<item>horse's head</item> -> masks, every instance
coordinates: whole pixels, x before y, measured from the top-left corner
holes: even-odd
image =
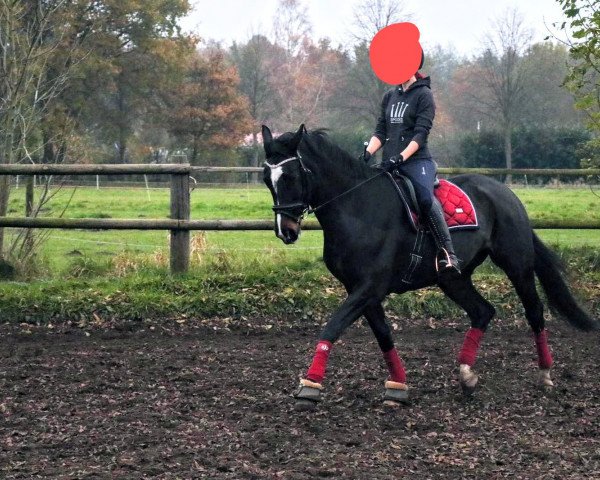
[[[274,139],[269,128],[263,125],[262,131],[266,160],[264,170],[264,181],[271,192],[274,203],[273,209],[275,213],[275,234],[286,244],[292,244],[299,238],[301,230],[301,221],[304,214],[308,209],[308,176],[310,172],[303,164],[298,151],[298,147],[306,130],[302,124],[296,133],[288,132]]]

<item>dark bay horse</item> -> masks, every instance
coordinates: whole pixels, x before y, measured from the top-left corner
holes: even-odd
[[[478,175],[461,175],[451,180],[470,196],[477,210],[480,229],[452,232],[456,252],[461,261],[462,274],[449,277],[438,275],[435,267],[436,249],[433,240],[427,236],[423,249],[423,260],[410,285],[402,281],[403,273],[408,269],[416,237],[393,184],[381,171],[368,167],[332,143],[322,131],[307,132],[302,124],[298,132],[288,132],[274,139],[268,127],[262,126],[266,157],[264,180],[273,195],[276,235],[287,244],[294,243],[300,235],[302,215],[312,207],[323,229],[324,241],[324,261],[328,269],[344,286],[349,296],[333,314],[322,331],[312,363],[296,394],[296,408],[313,408],[320,399],[326,364],[333,344],[354,321],[364,314],[377,340],[389,369],[390,379],[385,383],[386,403],[405,402],[408,397],[405,370],[394,346],[391,330],[386,322],[382,302],[389,293],[401,293],[437,284],[447,296],[466,311],[471,323],[458,358],[460,369],[459,381],[465,393],[472,394],[478,379],[472,369],[481,339],[495,312],[494,307],[479,294],[472,282],[473,271],[488,257],[507,274],[524,306],[526,317],[534,335],[542,385],[552,386],[550,375],[552,357],[548,346],[542,304],[535,285],[536,275],[547,295],[551,307],[578,330],[596,330],[599,324],[578,305],[563,277],[563,271],[555,254],[545,246],[532,230],[524,206],[508,187],[492,179]]]

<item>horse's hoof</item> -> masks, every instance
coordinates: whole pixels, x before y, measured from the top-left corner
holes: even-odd
[[[546,388],[550,388],[554,387],[554,384],[550,376],[550,370],[548,369],[542,369],[539,371],[540,379],[540,383],[541,387]]]
[[[471,396],[475,392],[478,381],[478,376],[471,370],[470,366],[461,363],[460,368],[459,381],[462,391],[463,395],[467,396]]]
[[[383,403],[384,407],[386,407],[394,409],[407,406],[409,405],[409,403],[408,399],[401,401],[391,400],[387,399],[389,400],[384,400]]]
[[[476,386],[469,386],[461,382],[460,384],[463,396],[469,397],[473,395],[476,390]]]
[[[294,405],[294,410],[299,411],[312,411],[316,410],[317,406],[317,402],[315,401],[301,398],[297,398]]]
[[[407,385],[403,383],[390,381],[385,381],[385,392],[383,404],[386,406],[395,407],[402,405],[407,405],[409,402],[408,389]]]
[[[321,401],[321,397],[322,385],[318,383],[305,379],[301,379],[299,387],[293,395],[296,400],[294,408],[298,411],[311,411],[315,409],[317,405],[317,403]]]

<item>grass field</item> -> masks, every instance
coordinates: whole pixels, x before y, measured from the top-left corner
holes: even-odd
[[[331,277],[321,261],[322,233],[315,231],[305,232],[296,246],[285,246],[270,232],[210,232],[194,234],[190,273],[182,277],[168,276],[168,232],[57,230],[47,232],[48,237],[35,268],[20,274],[16,282],[0,282],[0,317],[17,322],[48,324],[67,321],[85,325],[96,322],[143,320],[149,318],[177,319],[221,317],[244,326],[247,318],[294,317],[300,322],[322,318],[334,309],[344,294],[340,284]],[[169,193],[167,189],[147,192],[142,189],[105,189],[81,188],[76,190],[64,216],[74,218],[166,218],[169,210]],[[599,312],[600,266],[600,230],[554,231],[538,232],[550,245],[556,247],[569,265],[574,289],[588,301],[592,311]],[[266,188],[247,189],[206,189],[194,191],[192,195],[192,219],[271,219],[270,198]],[[600,200],[586,189],[519,189],[515,192],[522,198],[532,218],[598,217],[600,210]],[[387,307],[399,316],[448,318],[461,314],[437,289],[432,288],[404,295],[392,296]],[[498,308],[499,315],[521,317],[522,313],[515,295],[503,274],[487,262],[476,273],[476,283],[484,296]],[[59,216],[74,191],[64,189],[55,197],[43,215]],[[20,188],[11,198],[10,215],[21,216],[24,209],[23,192]]]
[[[42,263],[46,266],[44,276],[66,275],[83,263],[108,263],[117,255],[126,256],[150,254],[163,255],[168,254],[168,231],[110,231],[50,230],[42,252]],[[65,188],[59,192],[47,206],[42,216],[58,216],[66,209],[64,216],[72,218],[167,218],[169,213],[169,189],[106,188],[98,190],[91,188]],[[322,232],[305,232],[297,245],[285,247],[271,232],[206,232],[203,250],[208,253],[227,253],[231,259],[246,259],[276,252],[279,258],[314,260],[321,255]],[[266,187],[244,189],[197,189],[192,194],[192,219],[271,219],[271,199]],[[557,189],[519,188],[514,191],[523,201],[531,218],[563,219],[572,218],[600,218],[600,199],[588,189]],[[547,243],[564,247],[600,247],[600,230],[540,230],[539,234]],[[12,192],[9,212],[10,216],[22,216],[24,209],[24,189],[19,189]]]

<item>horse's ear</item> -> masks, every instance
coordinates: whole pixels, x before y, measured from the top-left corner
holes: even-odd
[[[263,142],[264,144],[271,143],[273,139],[273,138],[272,134],[270,130],[266,125],[262,125],[262,132]]]
[[[270,152],[270,144],[272,143],[273,139],[273,138],[272,134],[270,130],[266,125],[262,125],[262,132],[263,144],[265,151],[268,155]]]
[[[298,146],[300,143],[304,134],[305,132],[306,134],[306,129],[304,124],[301,124],[298,130],[294,136],[290,145],[293,150],[297,150]]]

